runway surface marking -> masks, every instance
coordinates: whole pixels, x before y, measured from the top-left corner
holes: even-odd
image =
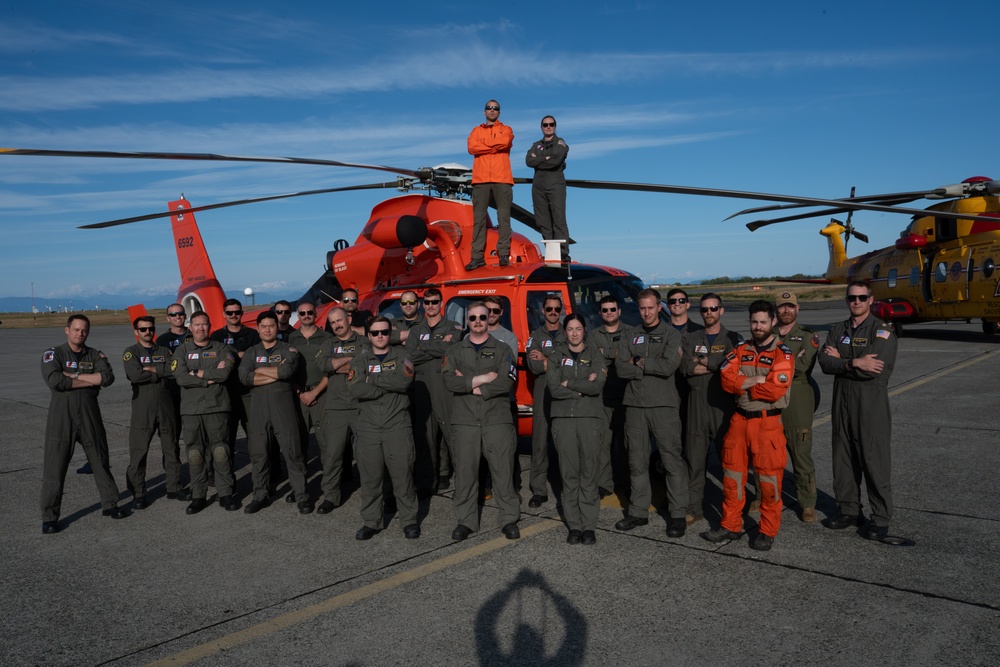
[[[172,667],[188,664],[249,642],[271,633],[305,622],[321,615],[366,599],[412,582],[450,567],[511,545],[517,544],[519,540],[510,540],[501,536],[362,587],[327,599],[315,604],[273,618],[242,630],[190,648],[175,654],[150,663],[149,667]],[[560,520],[542,519],[535,523],[521,529],[521,540],[532,537],[562,525]]]
[[[1000,347],[998,349],[987,351],[969,359],[944,368],[906,383],[894,389],[890,390],[888,394],[889,398],[895,397],[905,392],[919,387],[927,383],[987,360],[999,353],[1000,353]],[[829,414],[815,420],[813,424],[813,429],[830,421],[833,415]]]

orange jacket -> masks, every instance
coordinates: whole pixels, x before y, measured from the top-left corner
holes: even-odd
[[[475,127],[470,134],[468,140],[468,151],[474,158],[472,173],[472,183],[505,183],[514,185],[510,162],[510,152],[512,147],[514,136],[512,129],[499,121],[492,125],[482,124]]]
[[[748,411],[767,410],[788,407],[788,392],[794,372],[794,360],[789,350],[776,335],[766,350],[758,352],[752,340],[745,341],[730,352],[720,369],[722,386],[725,391],[737,395],[737,406]],[[766,376],[766,381],[743,390],[742,386],[747,377],[758,376]]]

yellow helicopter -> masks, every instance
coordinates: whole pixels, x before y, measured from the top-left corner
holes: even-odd
[[[834,219],[819,232],[828,240],[830,259],[824,278],[797,282],[845,283],[864,279],[871,287],[875,301],[872,310],[876,316],[893,323],[899,333],[905,324],[932,321],[981,319],[984,333],[997,334],[1000,318],[1000,230],[1000,181],[978,176],[956,184],[924,191],[854,197],[854,190],[842,208],[828,208],[814,212],[751,222],[746,225],[752,231],[771,224],[842,212],[849,213],[845,222]],[[893,246],[875,250],[853,258],[847,257],[847,244],[852,236],[866,243],[869,239],[854,228],[851,220],[854,210],[866,208],[899,212],[898,204],[921,199],[948,199],[916,213]],[[804,204],[749,208],[730,217],[765,211],[790,209]]]

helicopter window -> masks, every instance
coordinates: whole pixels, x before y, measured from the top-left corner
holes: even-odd
[[[920,281],[920,271],[919,267],[911,267],[909,277],[909,286],[917,286]]]
[[[897,269],[890,269],[887,274],[887,284],[888,288],[893,289],[897,286]]]
[[[981,269],[982,275],[987,279],[991,277],[994,271],[995,267],[994,260],[991,258],[987,258],[983,263]]]
[[[877,279],[879,275],[880,271],[880,265],[876,263],[872,268],[871,270],[872,274],[872,279]]]
[[[573,303],[573,311],[584,316],[588,330],[601,326],[603,322],[600,316],[600,300],[607,295],[617,297],[622,313],[622,321],[629,326],[638,326],[641,322],[636,297],[643,287],[637,279],[610,279],[606,276],[600,279],[594,279],[569,283],[570,297]]]
[[[450,298],[447,302],[445,309],[445,317],[461,324],[467,328],[466,321],[466,310],[468,306],[483,299],[476,297],[470,297],[461,296]],[[508,298],[500,296],[504,312],[501,318],[500,325],[512,331],[510,312],[510,302]],[[499,295],[489,295],[495,297]]]
[[[937,234],[936,235],[938,242],[944,242],[956,239],[957,237],[957,221],[953,219],[949,219],[935,218],[935,222]]]
[[[946,281],[948,274],[948,266],[946,262],[939,262],[935,268],[935,281],[939,283]]]

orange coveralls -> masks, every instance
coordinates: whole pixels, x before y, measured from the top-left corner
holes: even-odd
[[[794,372],[794,359],[790,350],[775,336],[766,349],[759,351],[753,341],[745,341],[729,354],[720,369],[723,390],[737,396],[737,405],[724,440],[721,455],[724,476],[723,481],[724,498],[721,526],[735,533],[743,532],[742,511],[746,501],[744,492],[748,471],[748,452],[752,458],[761,489],[761,510],[760,533],[775,537],[780,527],[782,478],[787,459],[786,444],[780,413],[788,405],[789,390]],[[742,386],[747,377],[766,376],[766,381],[744,390]]]

